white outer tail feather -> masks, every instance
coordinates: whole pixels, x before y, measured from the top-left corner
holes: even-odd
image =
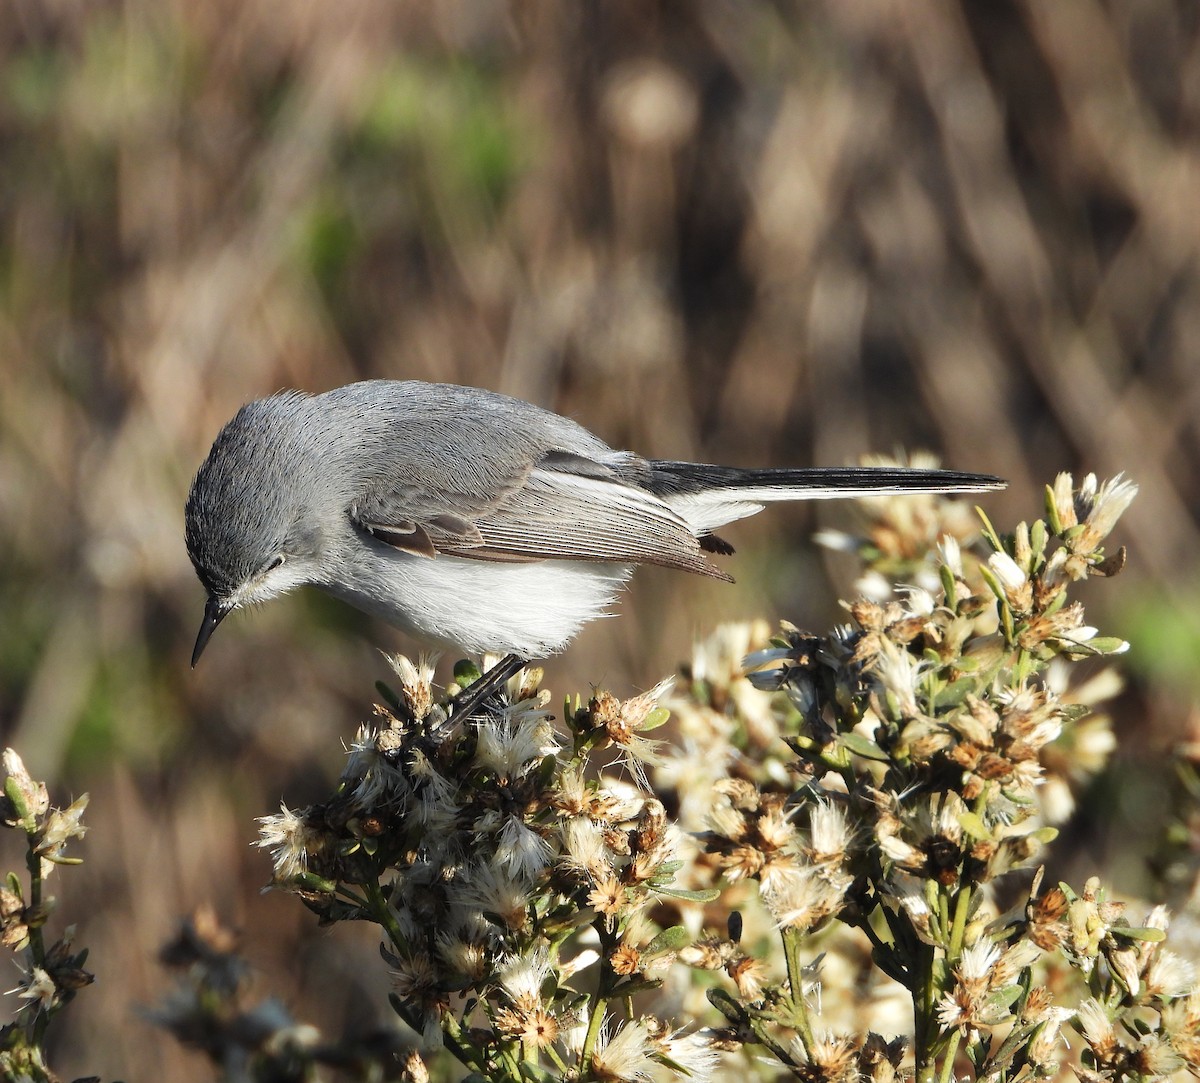
[[[703,535],[728,524],[762,512],[767,503],[795,501],[874,497],[951,491],[943,487],[911,488],[894,485],[882,485],[878,487],[848,490],[840,487],[806,488],[783,486],[715,488],[707,491],[672,494],[663,497],[666,503],[685,520],[696,534]],[[988,488],[981,485],[978,489],[956,488],[952,492],[987,492]]]

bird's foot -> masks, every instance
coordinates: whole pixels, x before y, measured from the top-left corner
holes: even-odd
[[[485,674],[460,691],[449,703],[447,722],[468,717],[481,706],[484,701],[501,687],[507,680],[518,672],[527,664],[527,660],[511,653],[506,655]]]

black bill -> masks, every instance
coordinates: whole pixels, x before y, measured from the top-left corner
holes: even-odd
[[[218,625],[231,610],[215,599],[211,597],[207,600],[203,620],[196,639],[191,659],[191,667],[195,667],[209,640]]]

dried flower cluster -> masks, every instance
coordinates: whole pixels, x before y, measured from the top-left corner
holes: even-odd
[[[181,924],[177,935],[161,950],[160,961],[180,976],[175,989],[160,1001],[150,1016],[183,1043],[203,1051],[228,1080],[307,1080],[316,1078],[315,1069],[329,1066],[353,1071],[352,1078],[383,1083],[427,1083],[428,1069],[417,1050],[394,1031],[369,1032],[331,1042],[314,1026],[296,1021],[283,1003],[273,998],[250,1000],[251,970],[237,952],[237,937],[205,906]]]
[[[634,996],[656,988],[689,936],[683,927],[658,922],[683,904],[712,900],[717,890],[689,891],[674,884],[690,842],[645,786],[645,768],[660,761],[659,742],[647,735],[667,720],[657,701],[664,687],[623,702],[605,692],[567,706],[564,731],[554,728],[538,670],[519,672],[469,719],[448,711],[433,693],[431,661],[394,660],[399,687],[373,726],[360,729],[336,795],[327,804],[264,819],[260,842],[274,854],[276,884],[294,889],[325,921],[360,918],[377,922],[386,934],[383,953],[392,973],[395,1009],[431,1049],[441,1045],[486,1080],[571,1077],[613,1081],[670,1078],[685,1070],[703,1080],[718,1056],[711,1039],[630,1007]],[[600,754],[624,768],[624,778],[596,779],[588,764]]]
[[[1102,545],[1136,490],[1130,482],[1062,477],[1047,489],[1046,516],[1001,537],[987,522],[973,541],[957,507],[937,498],[871,500],[864,534],[826,539],[864,558],[871,595],[847,606],[851,621],[823,637],[756,624],[723,627],[698,646],[681,682],[624,701],[604,691],[569,702],[556,720],[536,669],[522,671],[465,711],[433,685],[433,660],[394,659],[398,686],[353,742],[337,789],[325,803],[263,819],[259,843],[273,854],[274,886],[295,892],[325,922],[365,919],[381,927],[393,1009],[408,1027],[362,1051],[323,1042],[272,1001],[244,1006],[245,971],[227,934],[208,916],[197,917],[164,956],[186,976],[158,1016],[173,1032],[249,1078],[312,1078],[320,1065],[356,1063],[359,1079],[509,1081],[627,1081],[803,1078],[811,1083],[947,1083],[958,1078],[1021,1083],[1073,1073],[1085,1082],[1162,1079],[1185,1068],[1200,1074],[1200,986],[1182,948],[1166,946],[1167,910],[1154,906],[1137,925],[1093,878],[1080,889],[1047,884],[1037,859],[1114,745],[1107,719],[1092,708],[1120,686],[1105,668],[1072,685],[1069,662],[1118,654],[1127,646],[1090,628],[1069,590],[1079,579],[1118,572],[1124,557]],[[59,859],[80,812],[51,813],[44,791],[9,763],[8,821],[30,829],[32,866]],[[42,919],[11,886],[0,907],[6,941],[17,945]],[[46,1018],[59,984],[53,948],[29,972],[26,995]],[[885,593],[873,571],[908,580]],[[460,662],[458,685],[480,679],[478,669]]]
[[[1135,1009],[1191,1002],[1191,971],[1159,947],[1165,912],[1134,928],[1091,882],[1080,895],[1034,883],[1016,912],[995,911],[994,882],[1033,863],[1072,806],[1072,793],[1104,764],[1113,742],[1106,719],[1091,708],[1118,685],[1103,674],[1072,690],[1064,663],[1122,652],[1122,641],[1099,636],[1067,593],[1075,580],[1118,572],[1124,553],[1106,554],[1102,544],[1137,489],[1120,478],[1102,485],[1089,476],[1077,490],[1066,474],[1047,490],[1046,516],[1001,537],[984,519],[985,556],[973,557],[962,513],[940,499],[871,501],[866,535],[829,539],[893,574],[902,567],[915,584],[848,605],[852,622],[821,638],[788,627],[769,643],[761,626],[724,627],[695,652],[683,695],[661,687],[625,703],[604,692],[567,706],[562,729],[554,729],[536,671],[519,674],[474,718],[449,717],[431,687],[432,665],[397,660],[400,688],[375,728],[361,731],[337,796],[327,805],[266,820],[262,840],[274,850],[278,882],[297,888],[324,918],[369,917],[385,928],[397,1010],[431,1045],[442,1038],[458,1059],[486,1078],[641,1079],[716,1075],[718,1052],[758,1046],[793,1074],[816,1080],[950,1078],[968,1061],[981,1078],[1054,1075],[1065,1060],[1059,1032],[1069,1023],[1086,1041],[1076,1069],[1109,1078],[1152,1062],[1146,1036],[1176,1052],[1155,1065],[1190,1064],[1191,1016],[1183,1006],[1159,1012],[1156,1027],[1132,1021]],[[1117,1034],[1111,1049],[1092,1041],[1095,1009],[1053,999],[1032,977],[1055,969],[1079,972]],[[884,1039],[833,1000],[843,973],[856,967],[855,994],[884,1007],[893,1035]],[[678,1033],[641,994],[657,988],[691,1017],[704,1017],[700,989],[721,1014],[709,1031]],[[626,779],[596,778],[595,755],[607,749]],[[667,719],[660,699],[675,712],[674,745],[648,735]],[[910,1021],[897,1021],[895,989],[905,991]]]
[[[28,886],[11,871],[0,889],[0,943],[16,953],[19,980],[11,992],[21,1001],[16,1020],[0,1029],[0,1078],[53,1083],[54,1077],[44,1062],[43,1040],[50,1021],[78,992],[94,980],[84,966],[88,952],[73,950],[74,929],[69,927],[57,941],[47,946],[45,928],[54,907],[54,899],[44,893],[45,882],[56,866],[77,863],[65,853],[69,841],[84,837],[83,813],[89,800],[85,794],[64,810],[51,806],[47,785],[32,778],[18,754],[11,747],[3,751],[4,792],[0,802],[0,822],[25,834]]]
[[[977,1078],[1053,1077],[1069,1064],[1086,1079],[1160,1076],[1199,1063],[1194,1056],[1195,980],[1190,966],[1158,944],[1167,921],[1161,908],[1135,928],[1092,881],[1078,896],[1064,885],[1041,892],[1039,874],[1014,912],[996,912],[994,885],[1015,870],[1031,867],[1072,807],[1072,793],[1103,765],[1114,742],[1106,719],[1091,708],[1120,685],[1106,670],[1073,690],[1066,682],[1066,662],[1120,653],[1127,644],[1098,634],[1067,594],[1073,581],[1119,572],[1125,553],[1106,554],[1102,544],[1137,490],[1121,477],[1101,485],[1090,475],[1077,490],[1066,474],[1047,489],[1045,517],[1001,537],[984,519],[985,556],[974,558],[957,513],[948,532],[933,530],[934,497],[918,516],[905,500],[872,500],[863,535],[826,537],[837,548],[857,551],[870,566],[862,585],[875,595],[847,606],[852,622],[821,638],[790,628],[768,643],[761,629],[726,630],[699,649],[691,667],[691,695],[671,700],[691,763],[705,763],[703,784],[712,795],[701,833],[713,882],[725,885],[724,901],[746,880],[758,885],[754,896],[738,895],[740,935],[705,940],[707,966],[725,969],[736,993],[708,992],[729,1023],[729,1036],[764,1047],[794,1073],[812,1079],[890,1078],[898,1072],[947,1081],[970,1067]],[[880,1017],[898,1024],[892,981],[907,992],[909,1053],[871,1033]],[[696,773],[671,762],[655,777],[680,791],[674,800],[691,815],[702,807],[687,790]],[[743,946],[774,932],[786,972],[769,979],[771,955],[754,961]],[[894,573],[900,561],[913,584],[882,593],[869,573],[882,565]],[[1071,1057],[1059,1033],[1068,1024],[1084,1038],[1082,1057]],[[840,991],[878,1009],[848,1014],[838,1005]],[[1054,976],[1066,995],[1054,999],[1033,975]],[[741,668],[729,663],[730,643],[749,649]]]

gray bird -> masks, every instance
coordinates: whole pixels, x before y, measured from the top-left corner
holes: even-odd
[[[909,468],[745,469],[656,460],[611,448],[581,425],[528,403],[481,389],[413,381],[367,381],[312,395],[292,390],[249,403],[222,429],[195,478],[186,505],[186,544],[208,599],[191,661],[194,667],[216,626],[232,611],[304,585],[315,586],[426,641],[452,645],[469,653],[512,652],[528,659],[559,652],[586,622],[602,614],[638,564],[656,564],[730,581],[709,557],[733,552],[714,530],[760,511],[767,502],[915,492],[980,492],[1002,488],[1005,482],[989,475]]]

